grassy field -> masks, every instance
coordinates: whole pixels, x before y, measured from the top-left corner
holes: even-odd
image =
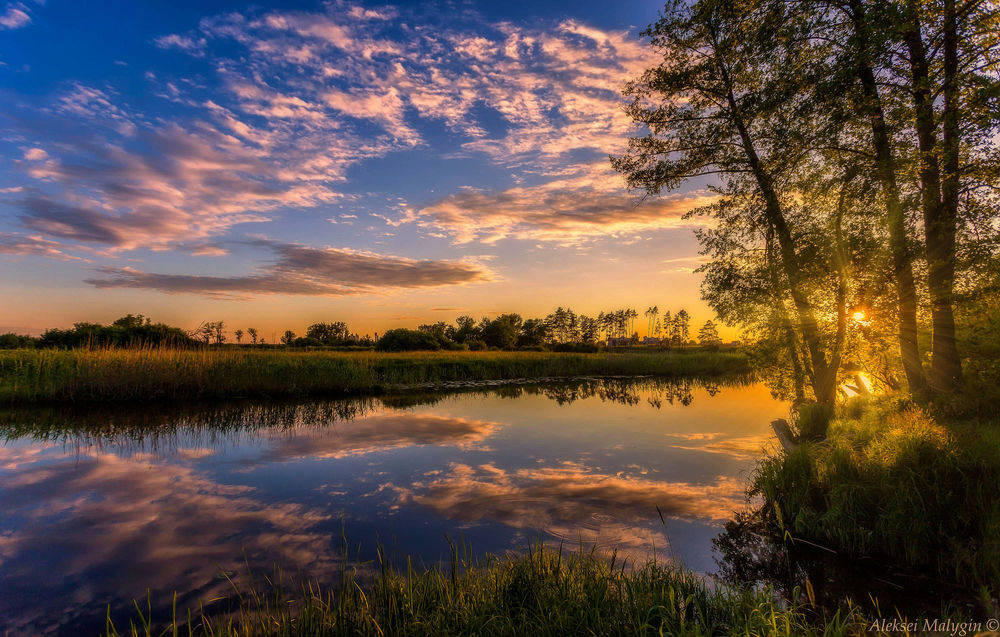
[[[1000,420],[977,409],[975,397],[953,399],[952,405],[973,406],[965,412],[980,412],[973,416],[957,414],[947,405],[920,405],[903,396],[858,400],[847,403],[830,425],[827,440],[804,444],[788,454],[765,459],[754,478],[753,492],[765,498],[761,511],[773,524],[852,556],[871,556],[912,567],[932,578],[976,592],[986,608],[995,607],[1000,588],[1000,430]]]
[[[345,569],[336,593],[308,585],[294,594],[275,593],[272,587],[233,581],[233,596],[183,618],[156,617],[146,604],[136,604],[136,613],[128,625],[116,626],[109,620],[106,632],[107,637],[168,635],[257,636],[418,635],[545,636],[584,635],[714,635],[829,636],[862,634],[868,626],[853,608],[823,616],[808,605],[782,604],[767,590],[731,591],[710,585],[696,575],[664,563],[652,561],[638,568],[583,553],[566,554],[553,549],[538,550],[525,554],[454,563],[446,567],[398,572],[384,567],[372,577],[357,577]]]
[[[711,376],[749,372],[747,360],[741,353],[697,351],[675,353],[589,354],[533,352],[432,352],[422,353],[325,352],[229,350],[111,349],[103,350],[0,350],[0,404],[58,401],[121,401],[147,399],[192,399],[250,397],[293,397],[315,395],[357,395],[431,383],[544,378],[590,375]]]

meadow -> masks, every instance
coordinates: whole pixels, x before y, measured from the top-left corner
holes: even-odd
[[[186,400],[249,397],[263,398],[360,395],[446,383],[564,378],[575,376],[713,376],[750,373],[747,359],[741,352],[700,350],[646,353],[600,353],[592,354],[522,351],[381,353],[372,351],[354,352],[236,349],[179,349],[157,348],[119,349],[110,348],[63,350],[0,350],[0,404],[72,401]]]
[[[571,552],[539,546],[525,553],[471,560],[453,555],[452,563],[428,569],[395,569],[380,559],[372,576],[344,566],[336,592],[308,584],[291,593],[272,585],[281,574],[259,580],[231,579],[233,595],[192,613],[172,612],[173,617],[157,617],[151,610],[151,602],[136,604],[134,616],[128,625],[116,626],[108,619],[106,637],[152,637],[156,635],[220,636],[407,635],[557,636],[568,635],[712,635],[833,636],[859,634],[869,626],[855,607],[827,614],[807,603],[782,603],[768,590],[730,590],[672,564],[653,560],[639,566],[585,552]]]

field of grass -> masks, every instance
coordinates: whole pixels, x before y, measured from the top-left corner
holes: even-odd
[[[862,634],[867,626],[854,608],[825,615],[806,605],[782,604],[768,590],[732,591],[711,585],[698,576],[668,564],[652,561],[638,568],[585,553],[567,553],[553,549],[536,549],[530,553],[476,561],[459,560],[448,566],[422,570],[396,571],[384,566],[374,577],[357,577],[345,569],[336,593],[307,585],[294,594],[275,592],[273,587],[233,581],[233,597],[181,618],[156,617],[147,604],[138,604],[129,625],[116,626],[109,618],[107,636],[208,635],[223,637],[351,635],[378,636],[458,635],[505,636],[621,635],[713,635],[832,636]]]
[[[960,417],[947,408],[917,404],[903,396],[874,399],[856,399],[845,406],[831,423],[825,441],[805,443],[788,454],[767,459],[759,466],[752,489],[766,501],[760,512],[777,526],[852,556],[871,556],[915,568],[931,578],[974,591],[987,608],[995,606],[1000,587],[1000,444],[1000,421],[989,416]]]
[[[117,401],[155,399],[183,400],[246,397],[288,397],[377,393],[407,386],[454,382],[545,378],[594,375],[714,376],[749,372],[746,358],[739,352],[696,351],[675,353],[589,354],[534,352],[442,352],[398,353],[358,352],[315,352],[241,349],[237,350],[108,349],[104,350],[0,350],[0,404],[58,401]]]

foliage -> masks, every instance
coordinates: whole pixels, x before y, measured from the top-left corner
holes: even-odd
[[[858,400],[848,403],[830,425],[826,442],[805,444],[786,455],[765,459],[755,474],[753,493],[765,498],[760,512],[772,525],[787,528],[793,535],[830,545],[854,557],[873,555],[927,570],[959,585],[987,589],[993,597],[1000,589],[1000,510],[995,497],[1000,488],[1000,421],[944,421],[906,399]]]
[[[427,350],[441,350],[444,337],[429,331],[397,328],[385,332],[376,344],[376,350],[393,352]]]
[[[654,195],[697,177],[715,175],[716,202],[690,213],[713,218],[698,234],[707,260],[702,295],[726,323],[743,326],[749,337],[784,349],[784,372],[799,398],[808,384],[816,401],[833,403],[844,368],[869,367],[889,386],[896,386],[901,366],[912,392],[926,391],[921,362],[918,317],[931,318],[931,387],[944,393],[961,378],[954,317],[956,286],[972,280],[962,271],[997,255],[996,204],[1000,79],[994,58],[1000,14],[996,3],[943,1],[884,3],[861,0],[789,4],[781,1],[669,0],[660,18],[645,33],[663,61],[626,86],[627,112],[642,128],[623,155],[611,159],[631,185]],[[850,314],[860,312],[869,340],[852,339]]]
[[[106,326],[94,323],[76,323],[71,330],[51,329],[44,332],[37,342],[39,348],[58,348],[65,349],[85,347],[99,348],[110,347],[175,347],[192,346],[196,342],[184,330],[161,323],[154,323],[146,316],[129,314]]]
[[[26,335],[20,335],[13,333],[0,334],[0,349],[23,349],[35,347],[39,339]]]

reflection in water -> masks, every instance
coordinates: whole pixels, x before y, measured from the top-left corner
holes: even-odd
[[[712,542],[718,553],[717,563],[722,580],[740,587],[770,587],[787,600],[797,600],[803,604],[814,603],[831,614],[839,609],[845,610],[848,604],[861,607],[871,616],[930,617],[948,617],[951,611],[960,610],[965,616],[972,610],[986,616],[990,611],[976,591],[960,588],[921,573],[869,557],[846,558],[831,549],[796,539],[778,529],[770,527],[752,512],[742,512],[725,524],[725,530]],[[813,600],[808,599],[807,589],[812,591]]]
[[[0,508],[0,634],[76,633],[103,628],[105,608],[128,615],[130,602],[150,588],[152,597],[169,604],[172,590],[180,592],[179,607],[186,608],[225,593],[229,583],[218,574],[246,567],[268,573],[275,563],[317,579],[335,578],[342,555],[342,533],[371,554],[379,541],[430,564],[447,554],[444,536],[462,536],[477,552],[504,552],[541,537],[643,555],[660,548],[694,568],[711,569],[710,539],[742,500],[743,479],[768,437],[767,423],[786,410],[760,386],[735,383],[708,385],[698,381],[580,379],[569,383],[468,388],[460,392],[395,395],[364,399],[302,403],[238,403],[127,410],[40,409],[0,411]]]
[[[445,476],[414,484],[409,488],[397,488],[401,504],[417,503],[446,518],[466,522],[501,522],[511,527],[532,532],[543,532],[560,541],[575,542],[630,553],[650,550],[662,538],[657,513],[674,518],[725,521],[742,503],[741,481],[721,475],[716,482],[704,485],[601,474],[574,462],[557,467],[508,471],[490,464],[474,467],[454,463]]]
[[[217,483],[185,466],[154,464],[138,455],[127,460],[100,452],[81,458],[27,449],[25,458],[15,449],[6,449],[2,457],[4,473],[0,504],[5,520],[0,542],[0,566],[3,572],[0,590],[0,615],[11,622],[6,626],[13,634],[39,632],[60,625],[67,629],[78,628],[83,615],[98,612],[108,604],[119,605],[150,587],[163,599],[175,590],[193,599],[211,599],[226,591],[227,581],[216,577],[220,570],[235,571],[242,563],[265,555],[288,566],[331,569],[333,556],[328,537],[313,530],[317,523],[330,517],[327,513],[292,503],[265,503],[254,497],[252,488]]]

